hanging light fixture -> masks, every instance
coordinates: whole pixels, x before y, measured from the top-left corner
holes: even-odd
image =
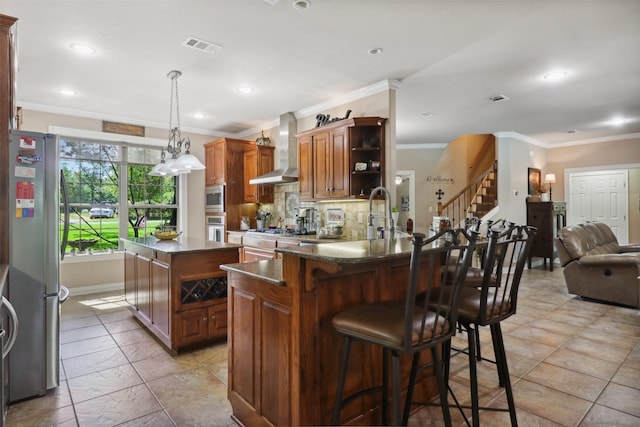
[[[168,72],[167,77],[171,79],[171,94],[169,124],[169,137],[167,147],[162,150],[161,156],[161,160],[149,173],[149,175],[156,176],[173,176],[181,174],[189,173],[193,170],[202,170],[206,168],[197,158],[190,153],[190,138],[181,136],[180,124],[178,85],[177,79],[183,74],[180,71],[175,70]],[[173,111],[174,89],[175,87],[176,121],[176,127],[173,126]],[[171,157],[165,161],[167,152]],[[185,150],[184,154],[181,155],[183,145]]]

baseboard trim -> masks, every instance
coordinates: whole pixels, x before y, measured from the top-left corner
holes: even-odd
[[[124,291],[124,282],[118,282],[114,283],[103,284],[68,288],[72,297],[79,295],[95,294],[96,293],[118,291]]]

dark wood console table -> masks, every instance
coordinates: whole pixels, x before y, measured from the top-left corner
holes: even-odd
[[[553,271],[553,263],[554,253],[553,240],[559,229],[566,226],[566,202],[562,201],[539,202],[527,200],[527,225],[538,228],[534,239],[529,256],[528,263],[528,268],[531,269],[531,261],[532,257],[544,257],[544,267],[548,258],[550,271]]]

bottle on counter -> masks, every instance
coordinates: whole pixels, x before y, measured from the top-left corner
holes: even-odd
[[[410,218],[408,218],[406,224],[406,231],[408,234],[412,234],[413,232],[413,220]]]

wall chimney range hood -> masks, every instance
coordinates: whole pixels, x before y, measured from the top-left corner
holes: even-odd
[[[280,164],[278,169],[249,180],[250,185],[263,184],[276,184],[294,182],[298,180],[297,158],[297,141],[295,135],[297,132],[297,122],[294,114],[290,112],[280,115],[280,129],[277,149],[279,153]]]
[[[287,168],[285,169],[278,169],[255,178],[249,180],[249,183],[253,185],[258,184],[277,184],[281,183],[294,182],[298,180],[298,172],[297,168]]]

